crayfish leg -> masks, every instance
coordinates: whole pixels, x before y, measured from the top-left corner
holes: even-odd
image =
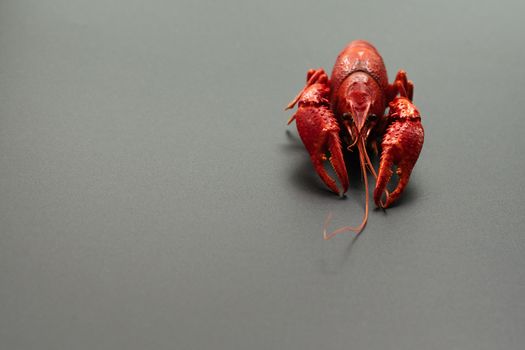
[[[407,98],[411,101],[413,100],[414,86],[413,82],[410,80],[408,80],[406,72],[403,70],[399,70],[393,83],[388,86],[387,91],[387,97],[388,101],[392,101],[395,97],[399,95]]]

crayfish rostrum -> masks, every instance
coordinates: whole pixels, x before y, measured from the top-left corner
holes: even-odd
[[[356,40],[347,45],[337,57],[330,80],[323,69],[309,70],[306,77],[306,85],[285,109],[293,108],[297,103],[298,109],[287,124],[296,121],[298,132],[309,154],[315,170],[329,189],[342,196],[347,190],[349,185],[348,175],[343,155],[345,149],[351,151],[357,148],[361,170],[366,192],[365,211],[362,222],[358,227],[345,226],[328,234],[325,223],[324,238],[328,239],[339,233],[350,230],[359,233],[365,227],[368,217],[369,205],[367,168],[376,180],[376,185],[373,196],[376,205],[381,208],[387,208],[401,195],[407,184],[411,173],[421,151],[424,139],[424,133],[419,112],[412,102],[414,86],[402,69],[398,72],[393,83],[389,84],[386,69],[382,58],[374,46],[364,40]],[[374,169],[366,149],[371,149],[377,154],[380,146],[381,154],[378,173]],[[393,174],[393,166],[397,166],[398,184],[390,194],[387,186]],[[324,161],[329,161],[339,179],[340,187],[324,168]],[[388,106],[388,114],[384,112]]]

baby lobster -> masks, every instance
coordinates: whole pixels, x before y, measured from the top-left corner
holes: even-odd
[[[362,222],[358,227],[343,227],[329,234],[326,231],[327,222],[324,229],[324,238],[328,239],[339,233],[351,230],[358,233],[365,227],[368,218],[369,204],[367,167],[376,180],[374,200],[378,207],[387,208],[401,195],[408,182],[411,173],[421,151],[424,139],[424,133],[419,112],[412,102],[414,86],[402,69],[398,72],[393,83],[389,85],[386,69],[382,58],[374,46],[365,41],[359,40],[350,43],[337,57],[330,80],[323,69],[308,71],[305,86],[285,109],[291,109],[298,103],[298,109],[287,124],[296,121],[298,132],[308,152],[317,173],[330,190],[341,195],[348,191],[349,181],[343,155],[343,143],[350,152],[357,147],[366,196],[365,203],[365,211]],[[373,149],[377,155],[378,139],[382,139],[380,165],[377,174],[373,167],[367,152],[367,146]],[[394,191],[390,194],[386,187],[393,174],[393,165],[397,166],[399,181]],[[332,166],[342,188],[338,188],[335,180],[325,171],[324,164],[328,160]],[[384,113],[388,105],[388,114]]]

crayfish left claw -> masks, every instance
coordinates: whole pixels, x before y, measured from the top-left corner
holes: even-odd
[[[407,97],[397,97],[390,104],[390,110],[387,118],[388,126],[382,142],[382,151],[376,187],[374,191],[374,201],[378,207],[387,208],[401,195],[409,180],[410,175],[415,164],[419,156],[424,140],[424,133],[419,112]],[[387,195],[384,203],[382,197],[393,174],[392,166],[397,164],[397,173],[399,177],[399,181],[394,191]]]
[[[341,195],[347,191],[349,184],[348,176],[345,165],[339,135],[340,129],[336,119],[330,107],[328,97],[330,89],[328,82],[328,78],[323,69],[317,70],[310,70],[307,75],[307,82],[305,87],[287,107],[291,108],[298,102],[298,110],[289,121],[288,124],[295,120],[299,134],[310,155],[311,160],[316,171],[326,185],[334,192]],[[341,184],[342,190],[339,190],[336,182],[327,172],[324,167],[324,163],[327,159],[330,162]]]
[[[340,129],[330,109],[325,106],[310,106],[300,105],[298,110],[295,115],[298,132],[304,144],[310,155],[311,161],[316,171],[325,184],[335,193],[342,195],[347,191],[349,184],[339,133]],[[324,161],[329,161],[335,172],[342,188],[340,191],[335,180],[329,175],[324,166]]]
[[[348,190],[349,181],[342,152],[341,143],[339,139],[338,131],[331,131],[326,134],[324,142],[321,142],[321,148],[316,151],[310,152],[311,159],[316,171],[326,185],[335,193],[342,195]],[[323,162],[324,160],[328,160],[335,172],[342,187],[340,191],[335,181],[325,170]],[[310,151],[309,147],[306,148]]]

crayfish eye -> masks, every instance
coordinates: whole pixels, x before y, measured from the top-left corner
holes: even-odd
[[[372,114],[368,116],[368,120],[372,122],[372,121],[376,121],[378,118],[376,114]]]
[[[347,120],[352,121],[351,114],[349,113],[343,113],[342,118],[343,120]]]

